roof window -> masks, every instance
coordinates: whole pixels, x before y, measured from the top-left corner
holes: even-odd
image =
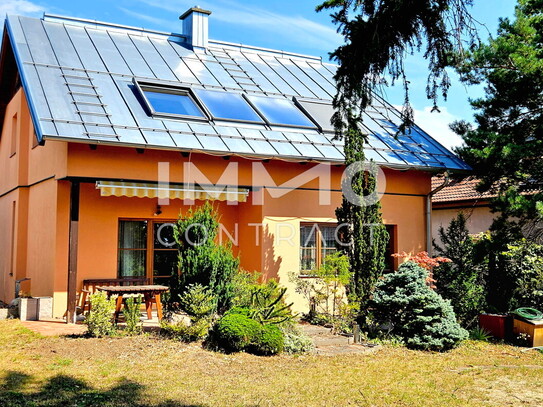
[[[324,132],[333,132],[335,131],[334,127],[331,123],[331,119],[334,113],[333,107],[331,103],[322,101],[306,100],[296,98],[295,100],[297,105],[310,117],[317,123],[320,130]]]
[[[259,111],[269,125],[276,126],[298,127],[315,129],[316,127],[314,123],[288,99],[283,99],[250,95],[244,95],[249,102]]]
[[[141,92],[145,97],[147,105],[152,115],[165,116],[175,116],[191,118],[203,120],[207,120],[206,116],[193,97],[189,89],[171,88],[144,85],[140,85]]]
[[[231,92],[217,91],[198,89],[193,90],[214,119],[221,120],[228,120],[249,122],[260,123],[264,123],[262,119],[240,94]]]

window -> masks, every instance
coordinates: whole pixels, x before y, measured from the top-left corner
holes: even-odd
[[[207,120],[207,118],[196,102],[188,89],[182,89],[150,86],[142,85],[141,88],[142,93],[145,97],[149,109],[153,115],[179,116],[203,120]]]
[[[310,101],[306,100],[296,99],[296,104],[310,117],[317,123],[320,130],[324,132],[334,132],[335,130],[331,123],[331,119],[334,113],[333,107],[331,103],[320,101]]]
[[[313,122],[288,99],[283,99],[266,97],[249,95],[245,95],[246,99],[257,109],[270,125],[300,127],[316,129],[316,127]]]
[[[240,94],[236,93],[195,89],[196,94],[215,119],[253,122],[258,123],[264,123],[262,119]]]
[[[336,225],[324,224],[305,224],[300,226],[300,271],[310,271],[320,267],[324,262],[325,257],[330,254],[333,254],[336,250],[335,240],[336,236]]]
[[[151,278],[154,283],[168,285],[169,279],[173,274],[177,273],[177,248],[173,233],[173,222],[142,220],[120,220],[119,225],[118,272],[119,278],[142,277]]]
[[[18,125],[18,121],[17,114],[15,114],[12,118],[11,136],[10,145],[10,157],[15,155],[17,150],[17,143]]]

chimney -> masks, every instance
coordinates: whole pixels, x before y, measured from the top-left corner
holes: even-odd
[[[183,33],[186,37],[187,43],[194,49],[206,49],[208,45],[208,17],[212,12],[200,8],[199,6],[195,6],[184,13],[178,18],[183,21]]]

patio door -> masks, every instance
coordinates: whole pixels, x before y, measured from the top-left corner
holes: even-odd
[[[118,268],[118,278],[147,277],[155,284],[169,285],[169,280],[172,275],[177,274],[177,247],[173,234],[174,221],[136,220],[119,220]]]

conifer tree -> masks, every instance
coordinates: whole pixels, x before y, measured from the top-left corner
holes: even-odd
[[[385,251],[389,236],[382,222],[380,201],[374,203],[364,198],[371,195],[376,190],[376,179],[374,175],[375,164],[371,162],[367,169],[360,165],[365,161],[363,149],[364,141],[364,135],[357,129],[350,129],[345,141],[344,149],[348,174],[343,183],[352,183],[343,187],[344,192],[349,186],[356,195],[356,200],[343,195],[342,205],[336,209],[336,216],[341,227],[339,247],[348,257],[353,278],[350,287],[350,294],[354,295],[361,305],[361,312],[364,314],[374,286],[383,272],[385,264]],[[355,167],[357,162],[360,167]]]

